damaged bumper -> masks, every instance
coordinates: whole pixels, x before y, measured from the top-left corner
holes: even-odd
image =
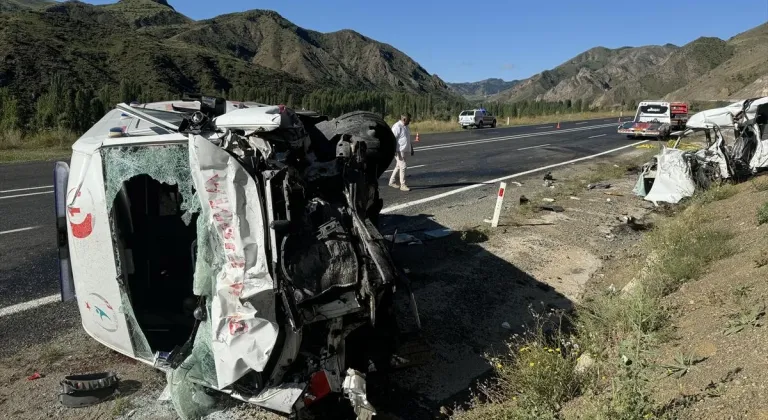
[[[668,132],[665,124],[654,124],[644,123],[628,122],[619,126],[617,131],[618,133],[637,137],[658,137],[663,135]]]

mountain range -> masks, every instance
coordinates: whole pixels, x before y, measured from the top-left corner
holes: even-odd
[[[517,80],[507,81],[497,78],[490,78],[477,82],[455,83],[448,83],[449,88],[453,91],[469,100],[482,100],[490,96],[494,95],[512,88],[521,82]]]
[[[645,99],[655,99],[664,98],[672,100],[705,101],[740,99],[768,94],[768,22],[727,40],[709,37],[699,38],[681,47],[670,44],[658,46],[627,47],[615,49],[597,47],[580,54],[552,69],[542,72],[522,81],[511,82],[513,86],[490,96],[487,100],[507,103],[527,100],[554,101],[581,100],[586,104],[596,107],[607,107],[630,103]],[[454,85],[449,85],[468,99],[478,92],[466,92]],[[484,81],[476,84],[461,84],[482,86]]]
[[[324,88],[363,92],[396,92],[434,95],[460,104],[459,96],[475,101],[510,103],[521,101],[579,101],[592,107],[610,107],[646,99],[663,98],[694,101],[726,100],[768,94],[768,22],[727,40],[704,36],[683,46],[667,45],[617,48],[596,47],[578,55],[556,67],[523,80],[507,81],[495,78],[471,83],[446,83],[396,48],[350,30],[322,33],[299,27],[272,11],[254,10],[195,21],[178,12],[166,0],[121,0],[113,4],[96,6],[77,1],[57,2],[42,0],[0,0],[0,86],[23,98],[34,98],[43,92],[54,74],[61,75],[70,87],[98,89],[103,86],[115,86],[126,79],[160,93],[177,93],[187,91],[219,92],[234,89],[258,89],[303,94]]]
[[[107,5],[93,5],[77,1],[57,2],[38,0],[0,0],[0,88],[7,87],[18,94],[36,96],[46,86],[53,74],[60,74],[72,88],[114,86],[127,79],[161,92],[206,91],[220,92],[234,88],[285,89],[302,93],[321,88],[341,88],[358,91],[388,91],[456,97],[444,82],[397,49],[350,30],[322,33],[299,27],[272,11],[258,10],[228,14],[205,20],[195,21],[178,12],[165,0],[123,0]]]

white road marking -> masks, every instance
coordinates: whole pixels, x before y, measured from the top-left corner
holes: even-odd
[[[387,213],[440,199],[474,189],[494,184],[514,178],[516,178],[553,168],[571,164],[591,159],[642,144],[649,141],[644,140],[606,151],[596,154],[583,157],[538,168],[513,174],[503,177],[463,187],[450,191],[432,196],[412,201],[391,206],[383,209],[380,213]]]
[[[542,144],[544,145],[531,146],[517,149],[518,151],[531,149],[535,148],[539,148],[543,147],[550,146],[550,144]]]
[[[33,190],[40,189],[52,188],[55,186],[51,185],[48,185],[50,186],[45,186],[33,187],[16,189],[8,190],[0,190],[0,194],[5,193]]]
[[[17,198],[22,197],[39,195],[46,194],[51,194],[54,192],[52,191],[48,191],[44,192],[41,192],[24,194],[8,196],[0,197],[0,200],[5,199]]]
[[[412,169],[419,168],[427,166],[428,165],[417,165],[415,166],[408,166],[406,170]],[[393,172],[393,170],[388,170],[384,172],[386,173]]]
[[[0,235],[10,234],[15,233],[27,231],[37,229],[43,227],[41,226],[30,226],[32,227],[28,227],[16,229],[5,231],[0,231]]]
[[[546,126],[542,127],[537,127],[537,129],[542,129],[553,128],[553,126]]]
[[[415,151],[423,151],[455,147],[488,143],[525,138],[542,136],[550,134],[557,134],[577,132],[597,129],[600,128],[613,127],[615,124],[605,124],[601,125],[565,129],[561,130],[522,134],[510,136],[483,139],[471,140],[459,142],[420,147],[421,148],[414,148]]]
[[[6,316],[11,315],[31,309],[49,304],[56,302],[60,300],[61,296],[57,294],[42,298],[2,308],[0,308],[0,318]]]
[[[589,122],[587,121],[582,121],[584,122],[579,122],[575,123],[575,125],[579,125],[586,124]]]
[[[600,134],[602,135],[597,135],[588,137],[588,139],[596,138],[606,136],[606,134]]]

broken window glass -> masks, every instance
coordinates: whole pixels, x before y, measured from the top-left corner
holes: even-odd
[[[170,185],[177,185],[182,198],[180,210],[186,212],[181,216],[185,224],[189,224],[193,214],[200,212],[200,202],[194,190],[189,167],[189,156],[187,144],[175,144],[153,146],[104,148],[102,151],[105,175],[105,189],[107,209],[111,211],[114,199],[122,188],[124,182],[138,175],[145,174],[162,183]]]

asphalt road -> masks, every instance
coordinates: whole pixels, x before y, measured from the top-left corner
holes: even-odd
[[[444,134],[422,135],[420,143],[415,143],[415,156],[408,156],[407,184],[411,187],[411,192],[402,192],[387,186],[389,171],[380,179],[385,208],[452,192],[457,189],[513,174],[598,153],[630,144],[630,140],[616,133],[617,119],[600,119],[595,120],[564,122],[557,129],[555,124],[464,131]],[[5,308],[58,293],[58,272],[56,259],[52,180],[53,162],[35,162],[33,163],[0,165],[0,316]],[[452,197],[446,197],[433,203],[439,205]]]

